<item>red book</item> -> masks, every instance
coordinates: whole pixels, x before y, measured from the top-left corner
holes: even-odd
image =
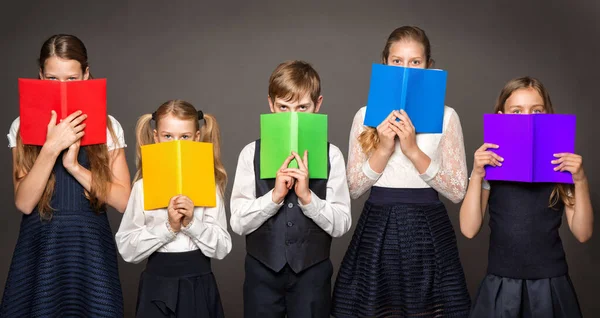
[[[84,122],[86,126],[84,130],[85,133],[81,140],[81,146],[106,143],[107,132],[106,123],[107,118],[106,105],[106,79],[99,79],[63,82],[51,80],[25,79],[19,79],[20,117],[20,133],[23,143],[27,145],[43,145],[47,135],[47,126],[51,117],[51,109],[57,113],[57,123],[79,109],[88,116]]]

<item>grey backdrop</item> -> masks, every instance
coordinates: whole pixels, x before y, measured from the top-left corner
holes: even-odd
[[[109,112],[121,122],[126,134],[128,163],[133,176],[135,149],[134,125],[138,116],[152,111],[165,100],[177,98],[187,100],[205,111],[216,115],[222,127],[224,165],[229,173],[228,201],[238,155],[243,146],[259,136],[258,114],[268,112],[267,95],[268,77],[277,64],[288,59],[303,59],[312,63],[321,75],[324,99],[322,111],[330,116],[330,140],[347,155],[348,136],[354,113],[366,103],[371,62],[377,62],[388,34],[400,25],[419,25],[429,34],[437,67],[449,71],[446,103],[458,111],[464,132],[469,172],[472,167],[472,154],[482,141],[482,114],[491,111],[496,97],[505,82],[514,77],[525,75],[539,77],[547,87],[559,112],[575,113],[578,117],[577,151],[583,156],[595,207],[600,199],[597,162],[600,158],[596,142],[600,127],[593,115],[597,102],[600,28],[597,21],[600,16],[600,3],[596,1],[498,1],[486,3],[482,1],[344,1],[339,3],[299,1],[291,3],[287,1],[251,4],[245,2],[157,1],[152,4],[146,1],[16,1],[0,13],[1,62],[0,91],[4,104],[0,124],[0,132],[7,132],[11,122],[18,114],[17,77],[36,77],[36,59],[42,42],[54,33],[71,33],[80,37],[88,47],[93,76],[108,78]],[[584,314],[589,317],[600,315],[597,288],[600,283],[600,236],[598,232],[587,244],[579,244],[564,225],[561,231],[573,280]],[[0,159],[1,206],[6,207],[0,215],[0,288],[3,289],[19,229],[20,215],[14,207],[11,178],[11,154],[7,148]],[[233,250],[224,260],[212,262],[227,317],[242,317],[243,260],[245,253],[244,239],[233,234]],[[486,224],[479,236],[471,240],[462,237],[458,229],[458,206],[448,203],[448,210],[457,233],[460,252],[470,291],[474,296],[486,269],[489,232]],[[139,274],[145,266],[119,262],[127,317],[133,316]],[[344,237],[334,240],[331,258],[337,270],[355,227]],[[353,225],[358,220],[364,197],[352,204]],[[109,214],[113,230],[117,230],[122,215],[110,209]]]

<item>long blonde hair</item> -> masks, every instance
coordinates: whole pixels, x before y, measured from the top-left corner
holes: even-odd
[[[90,170],[92,174],[91,191],[85,193],[86,197],[90,200],[90,205],[95,211],[100,212],[105,209],[105,202],[98,198],[106,198],[109,190],[109,185],[112,180],[112,173],[109,164],[109,152],[106,144],[82,146],[81,148],[86,151],[90,165]],[[61,34],[53,36],[46,40],[42,46],[38,62],[39,68],[43,71],[47,59],[53,56],[68,60],[75,60],[79,62],[83,73],[88,69],[87,51],[82,41],[73,35]],[[26,176],[33,166],[41,150],[41,146],[24,145],[21,138],[20,133],[17,134],[16,155],[16,164],[15,179],[20,180]],[[55,182],[55,174],[52,172],[49,178],[42,196],[38,202],[37,208],[41,218],[48,220],[52,218],[53,209],[50,204],[54,192]],[[114,141],[117,142],[116,135],[109,119],[107,117],[107,128]]]
[[[161,119],[168,115],[171,115],[182,120],[190,120],[195,122],[196,131],[200,130],[200,141],[212,143],[213,147],[215,174],[215,180],[221,196],[224,196],[227,180],[227,174],[221,160],[220,147],[220,129],[215,117],[209,114],[202,114],[205,123],[201,127],[199,124],[199,111],[191,104],[182,100],[169,100],[161,105],[153,114],[144,114],[138,119],[136,127],[136,140],[137,144],[136,151],[136,164],[137,170],[134,178],[134,182],[142,178],[142,167],[141,146],[154,143],[154,129],[152,128],[151,121],[155,121],[156,127]]]
[[[505,103],[512,94],[514,92],[520,89],[533,88],[538,92],[544,101],[544,107],[545,113],[551,114],[555,113],[549,94],[543,84],[538,79],[526,76],[513,79],[506,83],[499,96],[494,107],[494,113],[501,111],[505,114]],[[556,206],[561,199],[566,205],[571,207],[574,206],[574,197],[568,194],[574,194],[574,186],[567,184],[557,184],[551,194],[549,200],[549,206],[552,207]]]
[[[428,68],[432,66],[434,62],[431,56],[431,46],[428,38],[424,31],[418,27],[414,26],[403,26],[394,30],[389,36],[381,55],[381,64],[387,64],[391,46],[396,42],[412,40],[423,45],[426,61],[426,65]],[[364,131],[359,135],[358,140],[364,153],[369,154],[377,148],[380,140],[376,128],[370,127],[366,127]]]

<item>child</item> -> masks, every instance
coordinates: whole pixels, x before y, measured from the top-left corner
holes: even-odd
[[[415,134],[415,129],[405,111],[394,111],[376,129],[363,126],[366,106],[357,112],[352,125],[349,144],[348,177],[351,197],[356,199],[370,189],[370,193],[339,271],[334,290],[332,314],[337,317],[467,317],[470,300],[459,258],[455,235],[444,205],[438,198],[438,192],[455,203],[462,199],[466,191],[467,175],[462,130],[457,113],[451,107],[445,107],[442,134]],[[416,27],[402,26],[391,33],[382,54],[382,64],[418,68],[429,68],[432,64],[429,41],[424,31]]]
[[[0,317],[61,317],[65,316],[122,317],[123,313],[122,293],[118,273],[116,251],[106,211],[106,205],[110,205],[120,212],[124,211],[130,190],[129,183],[130,177],[123,148],[125,144],[121,126],[111,115],[107,118],[107,144],[80,147],[80,139],[84,135],[86,114],[78,111],[57,122],[57,115],[53,111],[47,130],[47,137],[43,147],[24,145],[19,134],[19,117],[14,121],[8,134],[9,144],[13,154],[13,178],[16,207],[23,215],[18,239],[5,287],[0,313]],[[91,79],[85,45],[76,36],[60,34],[49,38],[42,46],[39,59],[39,78],[43,80],[71,81]]]
[[[141,116],[136,127],[137,151],[137,172],[131,195],[116,238],[119,251],[126,262],[138,263],[148,258],[146,268],[140,279],[136,313],[136,317],[223,317],[224,315],[216,282],[212,273],[210,258],[223,259],[231,250],[231,237],[227,230],[226,214],[223,199],[227,178],[226,172],[220,160],[220,141],[219,128],[214,117],[203,113],[187,102],[179,100],[172,100],[161,105],[154,113]],[[193,140],[213,143],[214,150],[215,176],[217,187],[217,203],[215,208],[194,207],[194,203],[187,196],[179,195],[172,198],[168,207],[151,211],[145,211],[140,147],[147,144],[172,141],[173,140]],[[151,128],[151,121],[155,121],[155,129]],[[199,120],[204,120],[204,124],[200,127]]]
[[[470,317],[582,317],[577,298],[569,276],[564,252],[558,230],[562,222],[563,209],[565,211],[569,227],[576,238],[583,243],[592,236],[593,215],[587,179],[583,169],[581,156],[568,153],[555,154],[555,158],[547,158],[557,165],[555,169],[572,173],[574,187],[565,184],[502,182],[497,181],[489,182],[485,181],[485,165],[501,166],[504,159],[488,149],[495,149],[503,145],[484,144],[475,152],[473,169],[467,194],[460,210],[460,223],[462,234],[472,239],[478,232],[482,224],[486,209],[489,203],[491,233],[487,275],[481,285]],[[509,81],[500,94],[493,112],[515,114],[555,113],[550,98],[541,81],[528,76]]]
[[[239,157],[231,200],[231,225],[234,232],[240,235],[246,235],[247,254],[245,264],[244,301],[244,317],[329,317],[331,290],[332,263],[329,258],[332,237],[339,237],[348,231],[351,223],[350,199],[346,181],[343,155],[336,146],[329,144],[328,180],[308,180],[307,152],[301,156],[294,152],[284,161],[275,179],[260,179],[260,140],[246,145]],[[270,77],[268,99],[271,112],[302,112],[315,113],[319,111],[322,101],[319,76],[309,63],[301,61],[289,61],[279,65]],[[293,158],[298,162],[299,169],[287,168]]]

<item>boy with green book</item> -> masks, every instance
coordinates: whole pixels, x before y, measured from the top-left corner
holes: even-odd
[[[329,317],[330,310],[332,265],[329,257],[332,237],[339,237],[349,230],[351,223],[350,199],[343,155],[337,146],[319,140],[320,133],[312,134],[312,138],[301,141],[298,137],[313,129],[323,129],[323,117],[308,115],[319,111],[323,98],[320,94],[320,78],[310,64],[302,61],[288,61],[279,65],[270,77],[268,101],[272,113],[298,112],[286,118],[278,118],[295,123],[288,125],[281,125],[282,129],[297,129],[295,133],[278,132],[273,123],[261,120],[261,139],[250,143],[240,152],[231,200],[231,225],[234,232],[246,236],[247,255],[245,260],[244,317]],[[283,149],[287,151],[294,149],[282,162],[273,163],[260,157],[272,158]],[[299,139],[278,143],[272,140],[278,135]],[[316,158],[311,157],[310,166],[308,158],[312,153]],[[263,169],[275,173],[263,173]],[[293,160],[298,165],[289,165]]]

